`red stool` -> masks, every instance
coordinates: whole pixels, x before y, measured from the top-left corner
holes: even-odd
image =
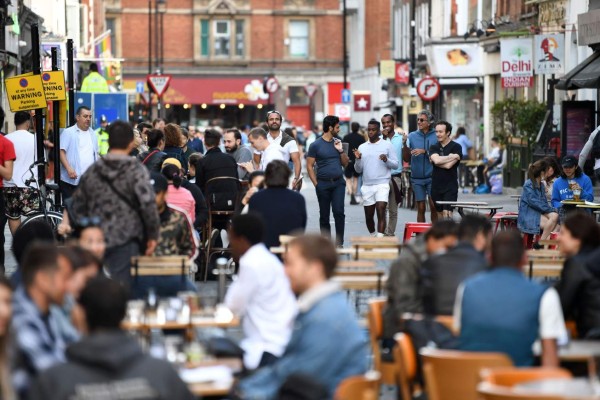
[[[516,217],[519,214],[515,212],[498,212],[491,218],[496,221],[495,223],[494,234],[497,233],[498,229],[505,230],[514,227],[515,229],[517,225],[516,221]]]
[[[539,234],[535,235],[534,234],[524,233],[523,236],[523,242],[527,250],[528,249],[532,249],[533,247],[533,243],[538,241],[540,240],[540,236]]]
[[[411,239],[414,235],[423,233],[427,231],[431,227],[431,223],[409,222],[405,223],[404,236],[403,241],[406,242]]]

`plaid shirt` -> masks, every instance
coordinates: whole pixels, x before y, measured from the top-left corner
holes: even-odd
[[[21,394],[26,391],[32,379],[40,372],[56,364],[66,362],[65,353],[66,344],[61,335],[54,310],[50,312],[46,322],[35,304],[26,293],[25,288],[21,287],[15,291],[13,299],[13,315],[12,324],[15,334],[15,339],[17,350],[17,364],[13,372],[13,384],[17,392]]]

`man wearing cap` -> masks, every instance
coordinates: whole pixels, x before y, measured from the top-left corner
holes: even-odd
[[[563,222],[567,213],[576,209],[574,205],[563,205],[562,200],[574,200],[575,194],[579,193],[579,201],[594,201],[594,194],[591,179],[583,173],[582,169],[578,165],[577,157],[570,155],[566,155],[561,161],[563,172],[560,177],[555,180],[552,193],[552,206],[559,210],[560,221]]]
[[[106,116],[102,114],[100,121],[100,126],[95,132],[98,138],[98,151],[100,156],[107,155],[109,147],[108,142],[108,130],[107,132],[108,122]]]

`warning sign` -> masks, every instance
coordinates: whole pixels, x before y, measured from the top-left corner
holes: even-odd
[[[47,102],[48,101],[57,101],[66,100],[66,91],[64,73],[63,71],[49,71],[45,72],[42,72],[41,76]]]
[[[41,77],[40,75],[33,75],[17,76],[5,79],[5,84],[11,112],[26,111],[41,108],[46,108],[47,104]]]

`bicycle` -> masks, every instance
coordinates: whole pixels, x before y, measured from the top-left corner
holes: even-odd
[[[26,186],[36,192],[40,200],[38,208],[24,215],[25,219],[20,226],[24,226],[34,221],[44,221],[50,225],[57,241],[61,238],[58,232],[58,227],[63,220],[62,213],[58,211],[60,208],[56,206],[52,200],[51,196],[48,196],[48,192],[58,191],[60,187],[56,184],[43,182],[41,185],[34,173],[34,169],[41,165],[46,166],[46,162],[34,162],[29,168],[30,178],[25,181]],[[32,185],[35,181],[36,185]]]

